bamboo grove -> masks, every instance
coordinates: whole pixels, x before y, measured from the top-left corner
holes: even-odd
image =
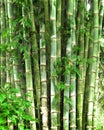
[[[5,86],[10,86],[10,88],[16,88],[20,90],[16,95],[17,97],[21,97],[31,103],[30,107],[27,108],[26,113],[28,113],[34,118],[39,121],[31,121],[23,122],[19,121],[15,124],[7,117],[5,118],[6,122],[5,124],[0,123],[0,129],[3,125],[11,127],[5,127],[9,130],[78,130],[97,130],[98,102],[104,100],[100,97],[104,96],[104,91],[102,83],[104,70],[103,68],[104,64],[104,46],[101,39],[103,39],[104,31],[104,0],[0,0],[0,69],[0,89],[5,88]],[[24,127],[18,127],[22,125]]]

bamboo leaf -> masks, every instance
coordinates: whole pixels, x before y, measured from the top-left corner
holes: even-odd
[[[0,103],[3,103],[5,101],[6,97],[4,94],[0,93]]]

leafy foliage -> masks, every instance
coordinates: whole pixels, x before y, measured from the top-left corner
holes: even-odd
[[[11,125],[17,125],[25,120],[26,121],[37,121],[36,119],[31,117],[27,112],[27,107],[28,109],[31,105],[31,103],[27,100],[26,100],[21,97],[17,97],[16,95],[18,94],[19,90],[11,87],[10,86],[6,84],[4,88],[1,88],[0,93],[0,112],[1,116],[0,117],[0,129],[3,130],[6,128],[6,130],[8,130],[9,129]],[[7,126],[5,126],[5,124],[7,121],[6,119],[8,118],[9,122],[9,125]],[[20,130],[24,130],[24,124],[22,127],[20,124],[19,128],[20,126]]]

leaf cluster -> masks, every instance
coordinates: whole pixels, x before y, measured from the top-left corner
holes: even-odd
[[[0,118],[0,129],[3,130],[7,130],[9,129],[11,125],[17,125],[25,120],[26,121],[36,121],[36,119],[31,117],[27,112],[27,107],[28,109],[31,105],[31,104],[27,99],[26,101],[23,97],[19,97],[15,96],[19,93],[19,90],[15,88],[11,88],[10,86],[6,84],[5,87],[0,89],[0,115],[1,113]],[[7,126],[5,126],[5,125],[7,121],[6,119],[10,120],[9,121],[9,125]],[[21,126],[20,124],[20,130],[24,130],[24,125]]]
[[[76,75],[80,76],[80,71],[76,65],[80,63],[80,59],[79,61],[78,57],[71,59],[70,59],[66,56],[67,57],[63,57],[61,60],[61,58],[57,58],[56,62],[54,63],[55,73],[56,76],[63,75],[66,76],[64,75],[73,74],[78,74]],[[65,67],[65,72],[64,70],[63,74],[60,72],[62,72],[62,68]],[[62,60],[64,60],[64,66],[62,61]]]

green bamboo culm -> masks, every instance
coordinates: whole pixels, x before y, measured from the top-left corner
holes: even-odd
[[[80,58],[81,59],[79,65],[78,63],[78,68],[80,72],[80,75],[76,78],[78,79],[77,82],[77,97],[76,101],[77,107],[76,105],[77,117],[77,123],[76,121],[77,125],[77,129],[81,129],[82,130],[82,119],[83,113],[82,115],[83,111],[83,106],[84,90],[84,86],[85,82],[84,84],[85,80],[84,82],[85,78],[84,65],[83,61],[84,57],[84,2],[85,1],[81,0],[76,4],[78,4],[77,13],[78,17],[77,15],[77,23],[76,27],[77,25],[76,31],[77,29],[77,45],[79,48],[78,54]]]
[[[50,21],[49,6],[49,1],[48,0],[44,0],[44,6],[45,20],[45,37],[46,51],[46,71],[47,85],[47,102],[48,116],[47,114],[48,118],[48,129],[51,129],[51,86],[50,88],[51,85],[50,75],[51,76],[50,70],[50,66],[51,52],[51,46],[50,42],[51,44],[50,33]]]
[[[93,53],[92,56],[94,60],[94,62],[92,64],[92,68],[93,68],[90,72],[91,76],[90,77],[91,79],[89,85],[90,89],[89,87],[90,91],[89,89],[89,94],[88,98],[89,96],[88,103],[88,110],[87,123],[87,127],[86,125],[87,129],[88,129],[90,130],[92,126],[93,129],[93,122],[92,124],[93,116],[93,109],[92,109],[94,106],[94,94],[95,86],[94,88],[96,81],[97,75],[96,71],[97,73],[96,67],[97,69],[97,65],[99,62],[98,63],[99,55],[99,49],[100,51],[99,44],[99,35],[98,37],[99,29],[99,25],[98,18],[99,20],[98,15],[98,0],[95,0],[92,4],[93,14],[93,18],[94,16],[93,21],[93,29],[94,27],[93,31],[94,29],[93,34],[93,41],[92,45],[93,43],[93,48],[91,48]]]
[[[6,79],[6,72],[4,68],[6,67],[6,54],[5,50],[0,50],[0,53],[1,57],[0,55],[1,59],[0,58],[1,66],[1,70],[0,68],[1,72],[0,71],[1,75],[0,73],[1,76],[0,87],[3,87],[5,85]],[[1,32],[3,32],[6,27],[5,14],[5,5],[3,0],[1,2],[1,8],[0,12],[1,16],[1,21],[0,19],[1,23],[1,25],[0,23],[1,27]],[[0,43],[2,47],[3,46],[6,47],[6,36],[5,38],[2,34],[1,37]]]

